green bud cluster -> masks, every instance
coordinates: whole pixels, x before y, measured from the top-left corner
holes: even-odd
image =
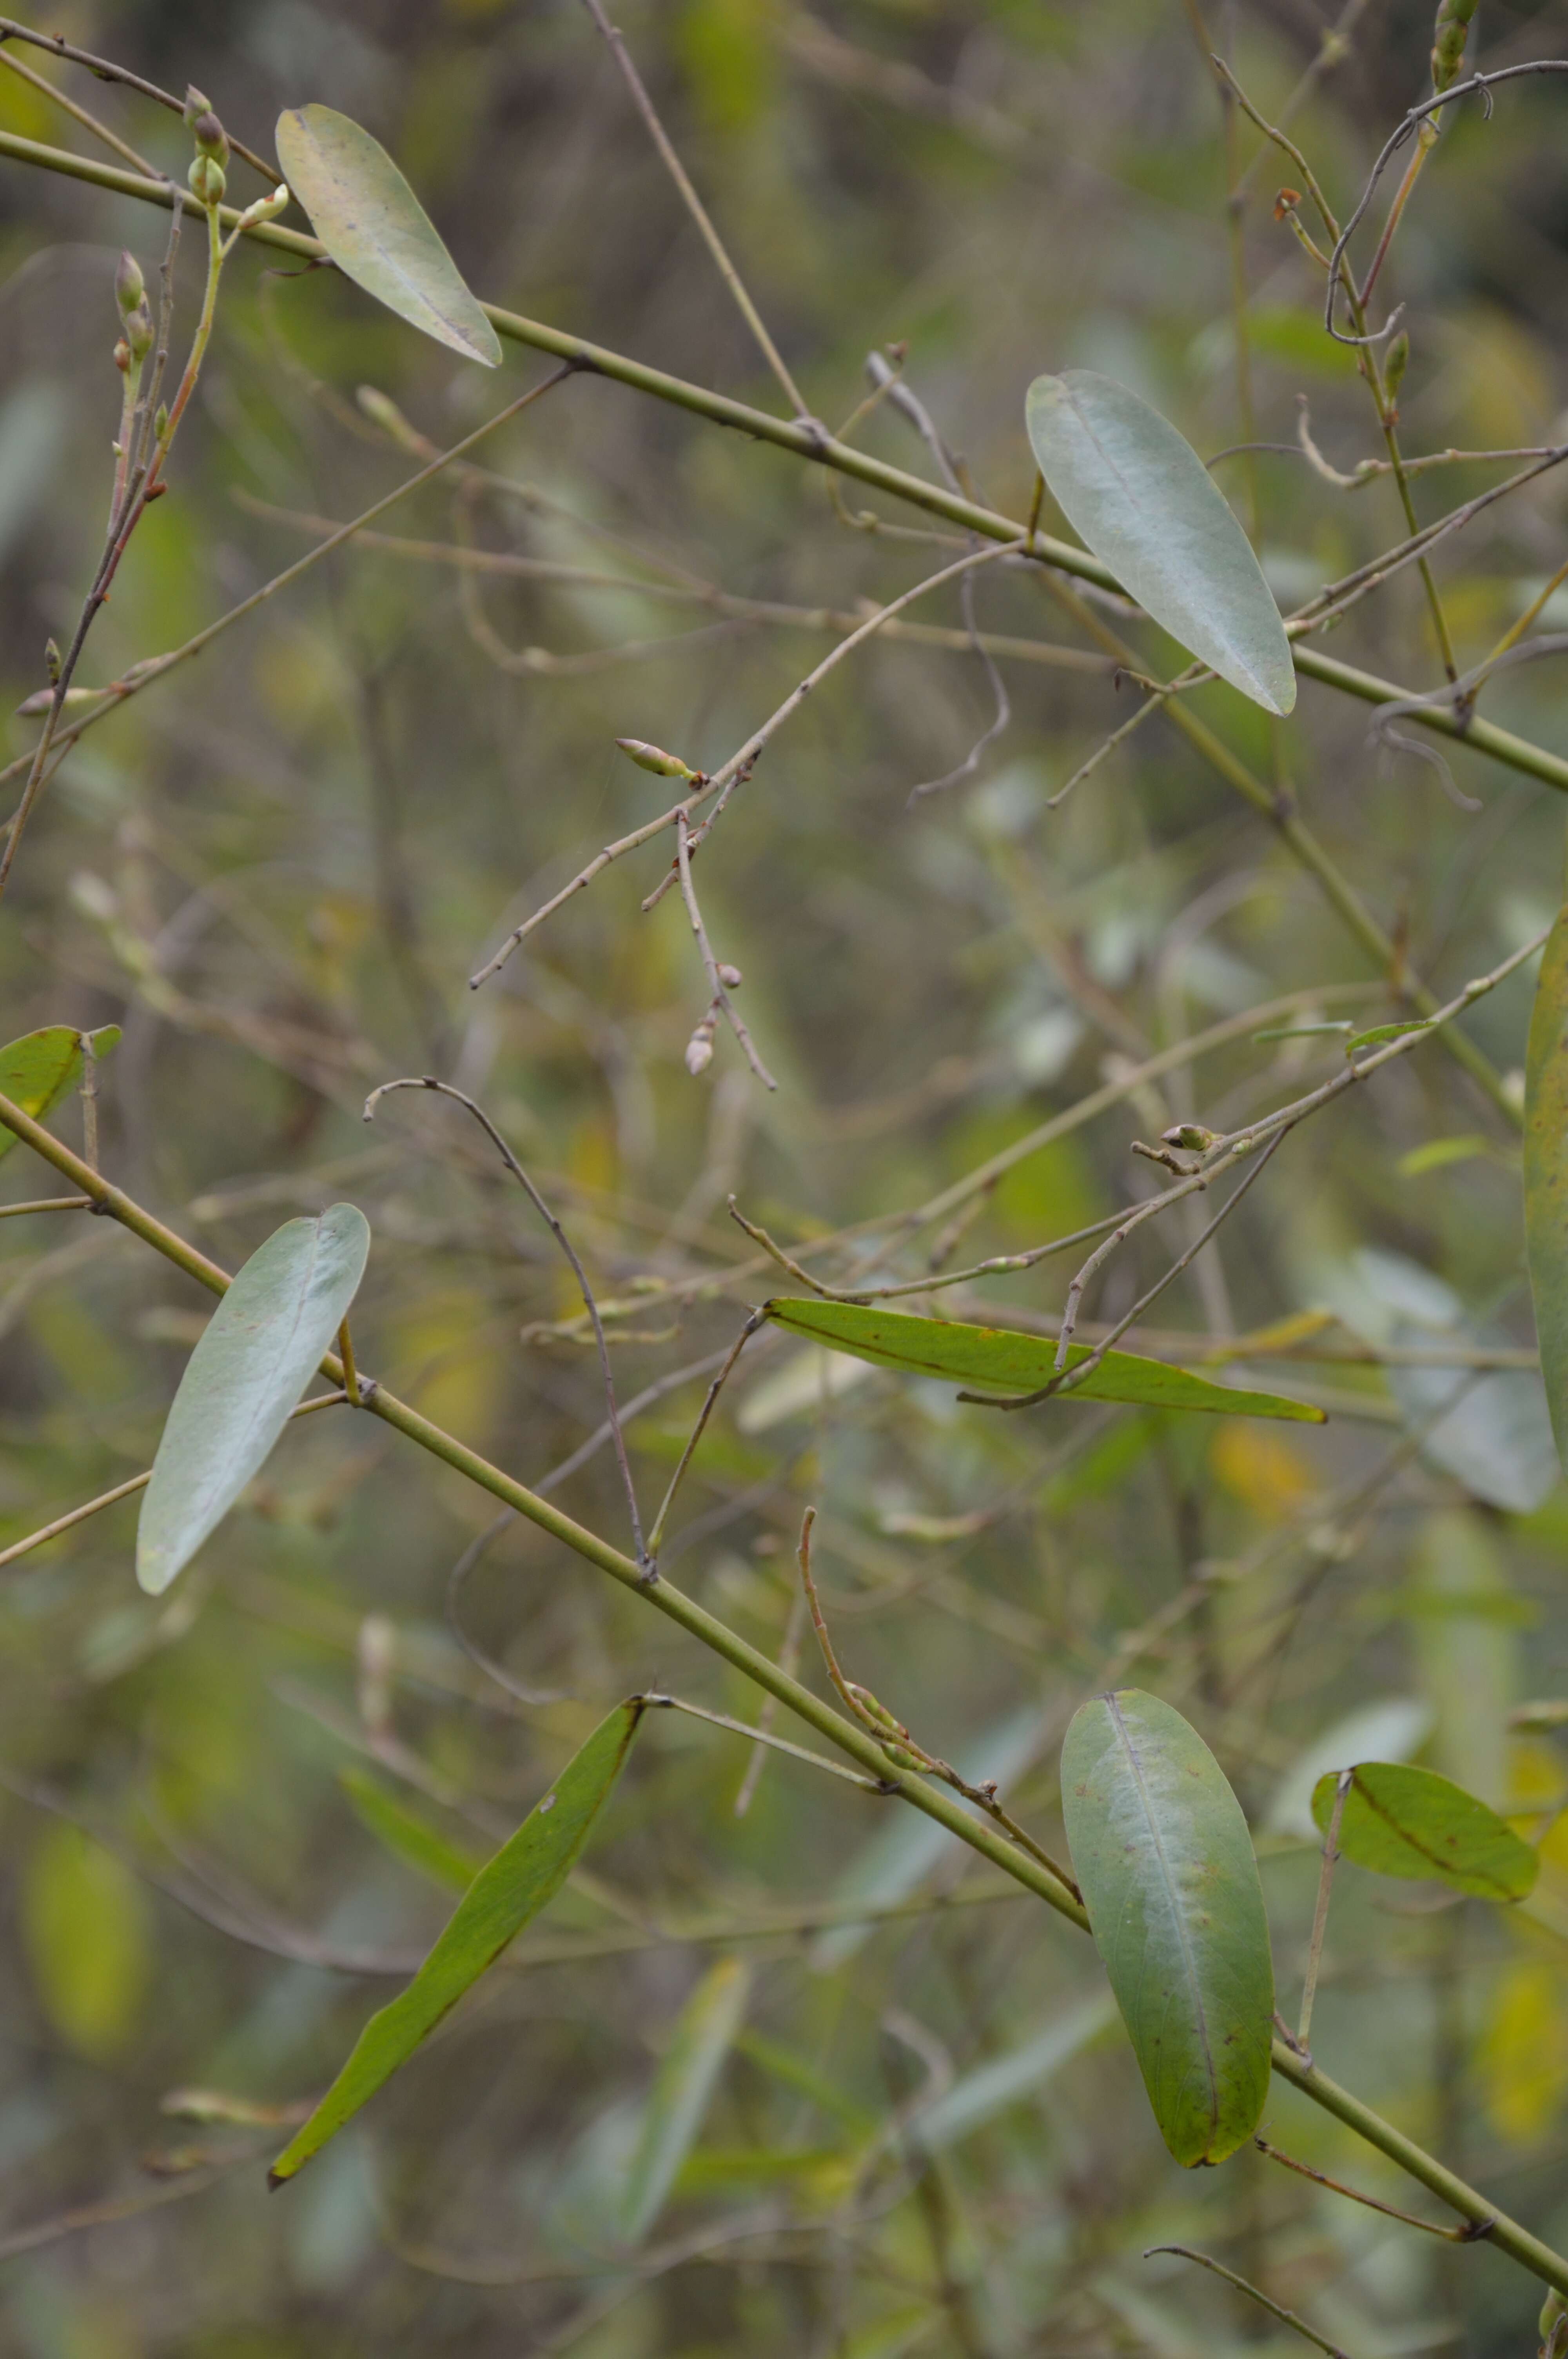
[[[229,142],[221,122],[210,107],[203,104],[199,112],[191,112],[200,95],[192,89],[188,94],[186,115],[198,152],[188,172],[188,183],[203,206],[215,207],[221,201],[226,190],[225,166],[230,153]]]
[[[1477,0],[1438,0],[1431,62],[1434,92],[1441,93],[1457,79],[1462,68],[1470,24]]]
[[[116,364],[124,370],[141,365],[154,342],[154,325],[147,302],[143,274],[132,255],[123,251],[115,274],[114,288],[116,301],[123,321],[123,336],[115,350]]]

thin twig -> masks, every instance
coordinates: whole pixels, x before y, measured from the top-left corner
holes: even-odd
[[[610,49],[654,145],[741,315],[791,405],[797,422],[815,424],[806,403],[763,322],[662,124],[619,29],[610,23],[600,0],[582,0],[585,6]]]
[[[1381,2201],[1348,2186],[1313,2167],[1286,2155],[1260,2136],[1254,2136],[1253,2144],[1260,2152],[1292,2172],[1379,2213],[1447,2242],[1468,2244],[1487,2239],[1489,2223],[1467,2222],[1462,2226],[1451,2229]]]
[[[453,1085],[429,1076],[399,1078],[379,1085],[365,1101],[363,1120],[373,1121],[378,1102],[388,1093],[408,1089],[424,1089],[462,1104],[484,1131],[556,1239],[575,1277],[593,1329],[599,1354],[607,1409],[626,1500],[636,1560],[647,1580],[657,1577],[646,1556],[636,1494],[621,1426],[606,1337],[595,1299],[584,1267],[565,1230],[498,1129],[475,1100]]]
[[[1337,342],[1356,344],[1372,341],[1362,335],[1345,335],[1338,328],[1335,320],[1336,298],[1349,241],[1367,212],[1391,157],[1416,133],[1420,126],[1446,105],[1479,91],[1488,116],[1491,111],[1490,91],[1497,84],[1534,74],[1568,71],[1568,60],[1547,59],[1529,61],[1475,75],[1450,87],[1408,111],[1401,123],[1385,142],[1356,207],[1337,236],[1330,262],[1325,325]]]
[[[6,17],[0,17],[0,42],[15,38],[27,42],[52,54],[86,67],[97,79],[126,86],[183,117],[187,102],[115,62],[72,45],[59,36],[45,33]],[[274,187],[281,185],[281,177],[276,169],[229,132],[227,136],[231,148]]]
[[[150,1470],[136,1474],[114,1488],[74,1508],[0,1551],[0,1568],[14,1562],[53,1538],[124,1499],[143,1491],[151,1481]],[[293,1419],[321,1408],[344,1403],[346,1396],[341,1390],[312,1397],[299,1404],[290,1414]]]
[[[1335,1866],[1339,1856],[1337,1845],[1346,1802],[1354,1782],[1354,1770],[1339,1772],[1331,1818],[1323,1846],[1322,1864],[1303,1983],[1301,2013],[1294,2042],[1301,2053],[1310,2060],[1309,2034],[1326,1923]]]
[[[921,597],[976,566],[1022,550],[1026,544],[1021,539],[971,552],[925,579],[879,610],[834,647],[735,755],[712,774],[700,776],[687,796],[654,819],[606,846],[558,892],[508,935],[492,958],[470,978],[470,988],[477,989],[504,965],[514,951],[542,923],[592,882],[608,865],[687,818],[712,795],[719,794],[719,803],[691,841],[694,847],[700,844],[722,810],[735,787],[750,776],[761,753],[827,675],[889,620]],[[678,867],[673,865],[665,884],[677,880]]]
[[[104,124],[70,98],[54,84],[13,56],[0,41],[0,64],[46,96],[112,151],[146,177],[157,177],[156,168]]]
[[[721,1008],[753,1074],[772,1092],[778,1085],[761,1060],[747,1027],[733,1003],[729,984],[710,945],[696,895],[691,874],[688,821],[684,810],[679,813],[676,821],[678,871],[683,899],[707,975],[713,1003]]]
[[[699,1443],[719,1394],[752,1336],[763,1322],[765,1313],[755,1310],[748,1318],[732,1346],[724,1356],[707,1394],[694,1427],[673,1473],[649,1534],[647,1550],[650,1560],[656,1562],[661,1540],[677,1491]]]
[[[796,1745],[771,1734],[766,1729],[740,1722],[665,1692],[647,1692],[641,1701],[651,1708],[669,1708],[747,1739],[752,1744],[795,1757],[866,1790],[879,1794],[888,1790],[881,1782]]]
[[[1145,2249],[1144,2259],[1159,2255],[1176,2256],[1200,2265],[1235,2288],[1333,2359],[1347,2359],[1347,2354],[1337,2345],[1320,2335],[1294,2312],[1281,2305],[1245,2278],[1206,2254],[1181,2245],[1162,2245]]]

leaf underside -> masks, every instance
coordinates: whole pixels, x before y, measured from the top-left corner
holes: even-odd
[[[342,273],[407,322],[464,356],[495,367],[503,357],[496,333],[400,169],[376,139],[344,114],[318,103],[281,114],[276,131],[276,151],[289,189],[307,212],[317,234]]]
[[[142,1589],[155,1594],[164,1591],[212,1532],[266,1460],[353,1300],[369,1255],[370,1228],[357,1207],[339,1203],[318,1216],[284,1223],[247,1261],[226,1291],[189,1359],[164,1427],[137,1526],[136,1574]]]
[[[1130,390],[1097,373],[1076,370],[1034,379],[1026,397],[1026,424],[1033,454],[1053,496],[1089,549],[1105,562],[1149,616],[1219,676],[1263,708],[1281,716],[1292,711],[1296,690],[1292,660],[1279,610],[1244,530],[1196,453],[1172,424]]]
[[[869,1306],[798,1298],[775,1298],[764,1306],[766,1315],[779,1325],[849,1356],[902,1372],[1026,1394],[1047,1385],[1054,1374],[1055,1343],[1013,1331],[920,1318]],[[1128,1353],[1108,1352],[1091,1375],[1063,1398],[1322,1423],[1325,1413],[1314,1406],[1265,1392],[1228,1387],[1188,1369]],[[1069,1369],[1087,1357],[1089,1346],[1069,1346]]]
[[[555,1897],[582,1852],[598,1814],[619,1777],[645,1706],[639,1697],[619,1705],[596,1729],[514,1835],[479,1873],[419,1970],[399,1996],[372,2017],[330,2088],[270,2169],[269,2182],[276,2187],[297,2174],[395,2072],[528,1922]]]
[[[1338,1850],[1346,1859],[1373,1872],[1406,1879],[1438,1879],[1461,1893],[1505,1903],[1525,1898],[1536,1883],[1537,1853],[1488,1805],[1437,1772],[1405,1763],[1365,1762],[1354,1767],[1339,1829]],[[1340,1774],[1330,1771],[1314,1787],[1312,1807],[1314,1822],[1325,1834],[1332,1821]]]
[[[1096,1940],[1132,2045],[1159,2126],[1173,2157],[1185,2167],[1221,2161],[1248,2140],[1261,2115],[1270,2083],[1274,1992],[1268,1928],[1255,1857],[1243,1813],[1220,1768],[1196,1732],[1172,1707],[1139,1690],[1094,1698],[1076,1713],[1064,1745],[1061,1771],[1065,1831]]]

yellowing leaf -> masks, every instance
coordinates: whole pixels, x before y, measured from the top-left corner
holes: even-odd
[[[82,1034],[70,1027],[51,1027],[23,1037],[0,1049],[0,1093],[35,1119],[40,1121],[81,1078]],[[121,1039],[119,1027],[109,1027],[88,1036],[99,1061],[107,1057]],[[0,1126],[0,1159],[17,1144],[16,1133]]]
[[[1210,1468],[1219,1483],[1262,1521],[1281,1521],[1299,1507],[1316,1487],[1311,1470],[1300,1454],[1281,1437],[1249,1424],[1227,1420],[1216,1434],[1209,1454]]]
[[[129,1869],[73,1825],[54,1820],[44,1828],[28,1858],[22,1892],[22,1927],[27,1953],[42,2006],[55,2027],[73,2049],[97,2064],[110,2062],[124,2050],[139,2022],[152,1963],[150,1912],[143,1888]]]
[[[1552,2125],[1568,2092],[1568,2002],[1560,1968],[1544,1959],[1524,1959],[1510,1964],[1494,1985],[1476,2060],[1482,2098],[1489,2119],[1501,2136],[1518,2145],[1534,2144]]]

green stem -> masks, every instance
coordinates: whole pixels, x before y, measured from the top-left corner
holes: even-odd
[[[1087,1912],[1056,1875],[915,1773],[898,1769],[872,1738],[662,1577],[648,1578],[631,1559],[367,1378],[360,1377],[362,1406],[654,1606],[789,1709],[875,1777],[889,1793],[897,1793],[1085,1931],[1090,1930]],[[1568,2263],[1381,2117],[1276,2038],[1273,2068],[1438,2196],[1529,2272],[1568,2295]],[[228,1274],[116,1188],[20,1109],[0,1095],[0,1122],[90,1198],[100,1212],[116,1220],[212,1292],[222,1294],[231,1282]],[[345,1371],[330,1353],[319,1364],[333,1385],[342,1386]]]
[[[1119,592],[1114,572],[1087,552],[1037,531],[1028,537],[1020,522],[854,448],[580,338],[496,306],[481,305],[501,336],[617,382],[807,461],[814,461],[992,541],[1027,539],[1031,555],[1071,576]],[[194,199],[164,184],[0,130],[0,157],[54,171],[168,209],[177,199],[193,214],[204,211]],[[1568,793],[1568,760],[1491,724],[1461,724],[1449,711],[1427,706],[1408,715],[1414,724],[1458,740],[1561,791]],[[1297,672],[1374,704],[1409,701],[1407,689],[1340,663],[1299,641],[1292,649]],[[303,259],[328,260],[325,247],[313,237],[265,222],[248,226],[243,236]],[[240,217],[232,208],[220,208],[220,218],[232,228]]]

